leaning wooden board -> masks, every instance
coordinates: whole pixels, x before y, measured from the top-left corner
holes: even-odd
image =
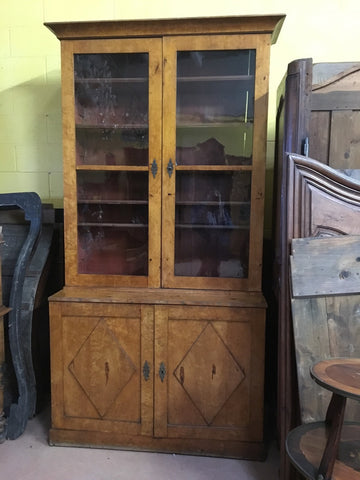
[[[0,258],[0,444],[5,440],[6,431],[5,430],[5,425],[6,419],[3,411],[4,405],[4,386],[3,371],[5,359],[4,334],[4,316],[11,310],[2,304],[2,285],[1,262],[1,255]],[[3,242],[2,237],[2,228],[0,225],[0,244]]]
[[[290,260],[290,276],[292,292],[292,310],[301,415],[303,423],[323,420],[331,395],[311,380],[309,370],[312,364],[320,360],[335,357],[360,357],[360,236],[344,236],[295,239],[292,242],[292,250]],[[356,402],[349,399],[346,414],[346,420],[360,420],[360,405]]]

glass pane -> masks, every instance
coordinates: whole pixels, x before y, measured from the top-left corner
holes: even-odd
[[[186,276],[246,278],[248,274],[251,182],[251,172],[190,172],[178,171],[176,181],[176,213],[175,236],[175,275]]]
[[[76,151],[78,165],[148,165],[148,53],[132,53],[130,54],[78,54],[74,56],[75,80]]]
[[[233,50],[231,51],[200,51],[178,52],[177,61],[177,121],[176,144],[176,161],[178,165],[251,165],[252,159],[254,100],[255,65],[255,50]]]
[[[78,245],[79,273],[130,275],[147,275],[148,267],[148,172],[119,172],[79,171],[77,175],[78,191]]]

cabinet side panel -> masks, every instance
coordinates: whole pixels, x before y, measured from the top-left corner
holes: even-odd
[[[50,318],[50,344],[51,366],[51,406],[52,426],[61,428],[62,420],[64,414],[63,382],[63,374],[62,335],[61,304],[54,302],[49,302]]]

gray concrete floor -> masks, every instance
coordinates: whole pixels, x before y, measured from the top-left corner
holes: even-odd
[[[180,455],[137,452],[114,450],[49,446],[47,441],[50,418],[49,410],[45,410],[33,419],[29,421],[25,433],[16,440],[8,440],[0,445],[0,480],[15,480],[148,480],[152,479],[163,480],[273,480],[279,479],[278,474],[279,455],[275,445],[270,445],[266,462],[258,462],[218,458]]]

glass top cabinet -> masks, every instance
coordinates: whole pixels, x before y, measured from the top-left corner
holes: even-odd
[[[268,77],[268,53],[272,36],[253,33],[234,35],[229,27],[230,33],[205,35],[170,34],[143,38],[81,38],[62,42],[62,68],[64,156],[65,257],[67,285],[154,287],[260,291],[262,247]]]

